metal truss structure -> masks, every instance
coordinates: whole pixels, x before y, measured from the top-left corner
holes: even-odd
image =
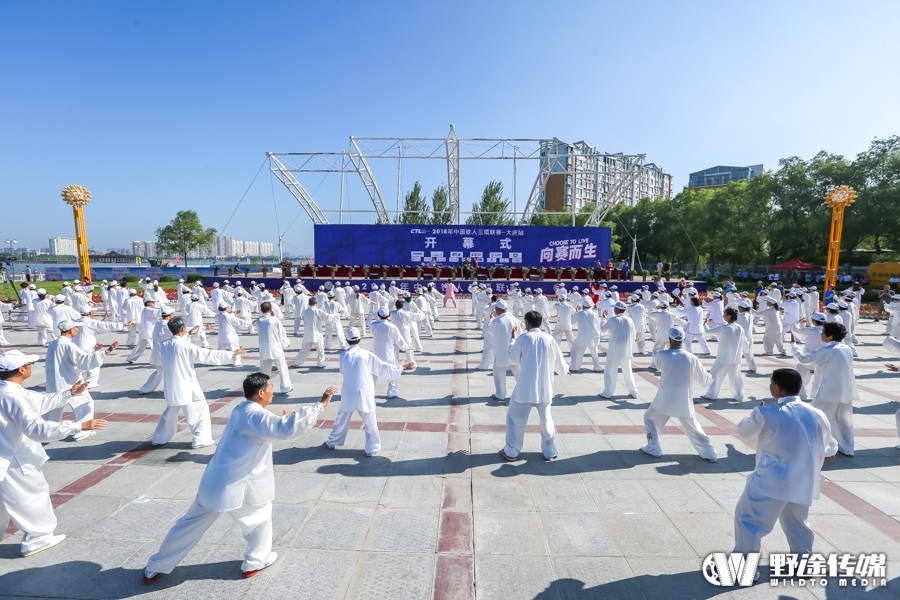
[[[448,201],[453,223],[461,223],[460,180],[461,162],[467,160],[490,160],[513,161],[514,179],[517,161],[539,161],[538,171],[524,208],[515,218],[520,225],[530,225],[551,174],[566,172],[568,160],[609,158],[615,165],[615,169],[597,170],[587,173],[594,181],[594,210],[588,220],[588,225],[598,225],[613,207],[622,201],[639,175],[646,155],[633,155],[571,152],[561,153],[556,149],[563,143],[559,139],[515,138],[477,138],[461,139],[457,137],[455,126],[451,124],[448,136],[444,138],[352,137],[347,152],[315,152],[267,153],[270,172],[282,182],[315,224],[329,223],[324,213],[297,178],[299,173],[334,173],[358,175],[372,203],[378,223],[390,224],[400,218],[400,206],[394,219],[386,204],[370,163],[384,159],[398,160],[398,172],[404,160],[446,160]]]

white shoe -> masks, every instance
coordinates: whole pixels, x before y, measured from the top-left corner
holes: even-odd
[[[711,463],[717,463],[718,461],[717,457],[708,458],[706,457],[700,457],[704,460]]]
[[[82,430],[73,435],[72,437],[74,441],[80,441],[91,437],[97,434],[97,430]]]
[[[21,555],[24,557],[29,557],[48,549],[49,549],[57,545],[66,539],[66,537],[63,533],[58,535],[51,535],[47,544],[39,548],[26,552]]]
[[[217,442],[217,440],[213,440],[209,442],[209,443],[197,445],[192,444],[192,449],[199,449],[215,445]]]
[[[649,447],[651,446],[645,446],[640,448],[640,451],[656,458],[659,458],[663,455],[654,451]]]
[[[255,576],[262,570],[269,567],[277,561],[278,555],[276,552],[272,552],[269,556],[264,566],[259,569],[255,569],[250,571],[243,571],[242,574],[243,578],[247,579]]]

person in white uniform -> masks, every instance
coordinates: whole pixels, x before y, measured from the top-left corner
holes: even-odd
[[[104,359],[103,344],[97,344],[88,351],[84,351],[75,344],[73,340],[78,334],[78,328],[73,321],[66,320],[59,324],[60,336],[48,346],[46,361],[46,391],[51,394],[68,389],[80,381],[86,381],[85,373],[102,365]],[[74,413],[76,422],[91,421],[94,416],[94,402],[89,393],[85,392],[70,400],[69,405]],[[43,415],[47,421],[61,421],[64,407],[60,406]],[[95,432],[86,430],[76,433],[74,437],[76,441],[92,436]],[[107,355],[116,349],[118,341],[106,348]]]
[[[589,352],[592,360],[593,370],[598,372],[602,370],[597,348],[600,340],[600,331],[601,323],[600,318],[595,309],[592,299],[588,296],[583,296],[580,301],[581,307],[574,315],[573,322],[577,329],[577,333],[575,337],[570,355],[570,372],[576,372],[580,371],[585,352]]]
[[[573,318],[575,311],[575,307],[570,303],[568,295],[563,288],[559,290],[557,301],[554,306],[557,312],[557,321],[553,331],[554,338],[560,346],[564,337],[568,343],[571,354],[574,345]]]
[[[230,306],[225,302],[220,302],[217,307],[218,311],[214,320],[215,325],[218,329],[217,344],[217,349],[232,351],[240,347],[240,342],[238,331],[250,332],[253,328],[254,324],[251,320],[239,317],[230,312]],[[232,365],[238,367],[243,365],[240,354],[233,357]]]
[[[536,408],[540,419],[541,447],[543,458],[548,461],[557,459],[556,432],[551,412],[554,374],[568,375],[568,368],[563,354],[553,336],[541,331],[542,317],[538,311],[530,311],[524,315],[526,333],[519,335],[517,330],[513,330],[511,346],[509,352],[509,363],[519,368],[519,375],[507,408],[506,427],[506,444],[498,453],[506,461],[518,461],[524,441],[526,426],[532,407]]]
[[[82,314],[80,318],[74,321],[78,331],[73,340],[78,347],[87,352],[93,351],[97,343],[96,332],[101,331],[107,332],[122,331],[127,327],[127,323],[112,321],[100,321],[94,318],[93,308],[85,305],[81,310]],[[99,386],[100,367],[96,367],[87,371],[85,375],[90,390]]]
[[[365,456],[373,456],[382,448],[377,425],[374,387],[376,378],[394,379],[399,377],[402,370],[411,370],[415,367],[411,361],[401,367],[380,359],[372,353],[360,347],[361,333],[358,328],[350,327],[345,334],[350,348],[340,354],[340,372],[343,377],[340,406],[331,433],[324,444],[329,450],[345,444],[348,427],[353,413],[357,412],[363,422],[365,433]]]
[[[128,337],[126,341],[126,345],[133,346],[138,343],[138,336],[141,316],[144,306],[142,298],[138,297],[134,288],[127,291],[128,296],[124,303],[124,307],[125,321],[131,323],[128,330]]]
[[[160,351],[160,346],[162,342],[172,337],[172,334],[168,327],[168,322],[174,314],[174,310],[168,306],[164,306],[160,311],[160,318],[154,325],[154,329],[152,335],[153,345],[151,350],[150,363],[155,368],[147,380],[141,387],[138,392],[139,395],[144,395],[154,391],[162,381],[162,367]]]
[[[154,325],[159,319],[160,310],[156,308],[156,304],[153,297],[147,296],[144,299],[144,307],[141,313],[140,321],[140,325],[138,329],[138,342],[130,354],[126,357],[126,361],[130,364],[134,363],[143,353],[148,348],[152,349],[152,336]]]
[[[53,305],[53,301],[44,288],[37,289],[37,298],[33,302],[35,326],[37,330],[37,345],[45,347],[48,345],[49,339],[53,339],[54,335],[52,333],[53,324],[50,310]],[[0,316],[0,323],[2,323],[2,316]]]
[[[65,535],[53,534],[58,524],[51,501],[50,489],[41,468],[49,459],[41,444],[66,438],[82,432],[100,430],[108,424],[105,420],[96,419],[80,422],[46,420],[40,416],[64,406],[86,391],[87,382],[80,382],[67,389],[52,393],[38,393],[25,389],[24,384],[32,374],[32,366],[40,358],[36,355],[27,355],[15,349],[0,354],[0,468],[0,541],[4,538],[9,521],[24,534],[20,546],[22,557],[28,557],[55,546],[65,539]]]
[[[164,394],[167,406],[160,419],[151,440],[151,445],[158,446],[166,444],[176,435],[179,413],[183,411],[186,422],[192,431],[192,448],[202,448],[213,444],[209,407],[197,378],[194,367],[195,363],[218,365],[226,365],[232,361],[233,356],[245,353],[245,349],[239,348],[232,352],[204,349],[192,344],[188,338],[184,319],[178,315],[167,322],[173,337],[161,343],[160,356],[163,372]]]
[[[379,320],[372,323],[371,328],[373,339],[373,347],[372,352],[383,361],[398,366],[397,351],[405,352],[408,362],[415,365],[414,355],[412,350],[404,339],[398,327],[389,321],[390,313],[386,308],[379,308],[377,314]],[[387,398],[396,398],[398,394],[398,377],[388,380]]]
[[[273,442],[291,439],[314,427],[318,416],[338,390],[332,386],[326,389],[320,401],[283,416],[277,416],[267,409],[273,398],[273,386],[268,377],[260,372],[245,377],[243,384],[244,399],[232,411],[216,451],[202,475],[196,497],[186,513],[176,521],[156,553],[150,557],[143,573],[144,584],[152,585],[159,574],[169,574],[191,550],[222,513],[227,513],[236,521],[247,544],[241,569],[243,579],[253,577],[277,560],[277,553],[272,551],[272,503],[275,489],[272,450]]]
[[[201,347],[205,349],[210,347],[206,335],[206,327],[203,321],[203,317],[213,318],[216,316],[198,296],[192,294],[190,303],[184,316],[186,325],[189,335],[188,339],[193,340],[195,335],[199,337]],[[249,314],[241,316],[249,317]]]
[[[609,341],[604,369],[604,389],[599,395],[604,398],[611,399],[614,395],[617,383],[619,369],[621,369],[627,393],[632,398],[638,398],[638,392],[632,369],[632,345],[635,337],[633,321],[625,314],[627,307],[623,302],[617,301],[614,305],[614,315],[601,324],[601,331],[609,332]]]
[[[272,367],[277,368],[280,381],[279,395],[286,395],[292,392],[293,388],[284,351],[290,346],[290,341],[281,321],[275,315],[271,301],[264,301],[260,306],[260,317],[257,322],[259,338],[260,371],[268,377],[271,377]]]
[[[809,326],[803,328],[801,323],[795,324],[793,330],[795,341],[794,346],[803,353],[810,353],[824,346],[821,336],[822,327],[826,321],[826,316],[820,312],[813,312],[809,318]],[[799,394],[802,400],[806,400],[809,396],[808,390],[818,386],[821,371],[814,384],[814,373],[807,367],[798,362],[795,368],[800,374],[803,382]]]
[[[675,311],[677,316],[683,319],[687,323],[685,344],[687,352],[693,352],[692,347],[694,340],[699,343],[701,351],[706,354],[710,354],[710,349],[704,336],[704,321],[700,298],[693,294],[688,294],[689,303]]]
[[[714,332],[718,337],[718,347],[716,357],[710,371],[712,381],[708,389],[700,398],[714,400],[719,397],[719,391],[722,383],[727,376],[729,380],[734,399],[740,402],[744,400],[744,383],[741,371],[742,354],[746,345],[743,328],[737,324],[738,311],[729,307],[724,309],[722,316],[724,324],[709,328],[708,332]]]
[[[627,314],[634,324],[635,336],[634,340],[636,348],[638,354],[645,355],[646,333],[646,324],[647,314],[646,309],[640,301],[640,296],[635,294],[630,297],[627,307]]]
[[[660,458],[663,454],[659,436],[670,418],[678,418],[683,431],[701,458],[710,462],[717,462],[717,454],[696,416],[693,401],[693,382],[708,386],[713,380],[694,354],[683,349],[682,345],[686,335],[681,327],[672,327],[668,333],[670,349],[659,352],[657,359],[657,366],[661,373],[658,391],[653,401],[644,415],[644,423],[647,434],[647,445],[640,448],[641,452]]]
[[[511,364],[509,353],[514,336],[518,331],[518,320],[508,313],[508,304],[502,299],[496,301],[493,305],[493,317],[488,327],[488,334],[493,350],[493,376],[495,387],[494,398],[503,401],[507,399],[507,371],[512,370],[513,378],[518,378],[519,374],[518,366]]]
[[[329,314],[318,307],[318,299],[310,296],[308,308],[303,312],[304,327],[302,344],[294,364],[300,369],[311,351],[315,349],[317,353],[316,368],[325,368],[323,325],[327,322],[336,322],[339,317],[339,314]]]
[[[808,523],[808,512],[813,500],[820,496],[820,472],[824,461],[834,456],[837,446],[831,432],[828,419],[821,411],[799,399],[798,394],[801,384],[801,375],[792,369],[775,369],[770,380],[770,392],[776,400],[777,404],[755,406],[751,413],[737,424],[738,433],[743,439],[757,447],[755,468],[746,481],[745,488],[735,508],[734,516],[735,538],[734,552],[743,553],[760,552],[762,538],[773,530],[776,521],[780,521],[791,553],[809,554],[813,551],[814,534]]]
[[[753,323],[752,302],[746,298],[739,301],[738,306],[738,318],[737,323],[744,331],[745,340],[744,355],[746,360],[747,370],[750,372],[756,372],[757,368],[753,352],[753,337],[754,327]]]
[[[833,322],[822,325],[821,339],[825,345],[811,352],[804,352],[798,347],[793,347],[793,354],[799,363],[814,370],[816,375],[810,389],[811,405],[824,413],[828,420],[832,433],[838,444],[838,451],[847,456],[854,456],[853,405],[859,398],[853,367],[852,351],[844,342],[848,333],[841,323]]]
[[[684,327],[684,321],[669,311],[669,304],[665,301],[660,301],[657,305],[655,310],[648,314],[648,321],[655,332],[654,341],[651,354],[651,361],[650,368],[658,371],[657,362],[658,353],[668,348],[668,331],[675,326]]]

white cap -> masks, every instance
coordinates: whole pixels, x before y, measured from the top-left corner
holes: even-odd
[[[358,292],[360,289],[358,285],[354,285],[352,288],[353,290]]]
[[[293,288],[295,292],[301,292],[302,290],[302,286],[298,284],[293,287]]]
[[[217,288],[219,287],[219,283],[218,282],[214,282],[213,285],[213,287]]]
[[[822,322],[826,321],[826,316],[824,313],[820,312],[815,312],[810,315],[810,319],[814,321],[817,321]]]
[[[748,300],[743,300],[738,303],[739,308],[751,309],[752,307],[752,302]]]
[[[504,310],[504,311],[508,310],[508,306],[506,302],[502,299],[498,299],[492,306],[500,310]]]
[[[535,288],[535,293],[540,294],[542,294],[542,289],[540,288]]]
[[[89,315],[92,311],[93,313],[93,308],[89,306],[85,305],[87,306],[82,306],[80,310],[80,314],[84,316]]]
[[[668,332],[668,336],[670,340],[679,341],[683,341],[685,336],[685,331],[680,327],[677,326],[670,328]]]
[[[166,316],[174,314],[175,310],[170,307],[165,305],[159,310],[161,311],[161,315]]]
[[[775,298],[771,296],[765,296],[765,301],[770,304],[777,304],[778,300]]]
[[[618,289],[617,285],[613,285],[608,288],[611,290],[616,290]]]
[[[325,289],[326,288],[322,285],[321,284],[318,288],[319,291],[324,291]]]
[[[32,284],[31,283],[28,287],[29,290],[34,290],[36,289],[36,285]]]
[[[200,299],[198,295],[194,294],[192,294],[190,298],[192,302],[197,301]]]
[[[181,278],[177,281],[180,283],[184,283],[186,281],[182,278]]]
[[[383,307],[378,309],[377,313],[379,317],[383,319],[388,317],[390,313],[389,312],[386,308]]]
[[[218,309],[224,309],[229,307],[229,303],[223,301],[218,303]]]
[[[593,302],[590,297],[586,296],[582,298],[582,302],[581,303],[583,307],[587,308],[591,308],[594,306]]]
[[[62,332],[68,331],[72,329],[76,326],[73,321],[67,319],[62,321],[58,325],[58,329]]]
[[[579,290],[579,286],[573,286],[572,288],[573,292],[577,292]]]
[[[61,294],[59,294],[54,296],[54,299],[56,303],[64,303],[65,301],[65,296]]]
[[[9,350],[0,356],[0,371],[14,371],[28,364],[37,362],[39,359],[39,355],[33,355],[25,354],[18,350]]]
[[[845,302],[842,300],[837,303],[839,308],[842,309],[848,309],[849,307],[849,305]]]
[[[396,281],[391,281],[391,285],[395,285],[396,283]]]
[[[620,310],[626,310],[627,308],[626,304],[622,301],[618,301],[614,304],[614,308]]]
[[[46,289],[42,288],[38,288],[40,289],[37,289],[37,293],[40,295],[46,295]]]
[[[351,327],[346,330],[346,339],[349,341],[355,341],[361,339],[361,333],[359,329],[355,327]]]
[[[831,310],[839,310],[839,307],[837,303],[831,302],[825,306],[826,309]]]
[[[135,289],[133,288],[129,288],[128,292],[130,296],[135,296],[137,293]]]
[[[327,293],[327,297],[330,298],[334,298],[335,296],[334,292],[332,291],[328,291]]]

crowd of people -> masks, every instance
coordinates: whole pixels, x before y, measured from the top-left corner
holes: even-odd
[[[132,287],[126,282],[66,284],[56,296],[25,282],[15,303],[22,328],[34,332],[34,346],[47,349],[45,357],[8,348],[0,354],[0,532],[9,520],[24,533],[21,554],[26,557],[61,543],[42,466],[47,459],[41,443],[66,438],[85,440],[108,424],[95,416],[90,389],[99,386],[105,358],[122,343],[130,348],[127,363],[147,360],[154,369],[136,393],[147,394],[162,386],[166,405],[150,441],[153,446],[164,446],[176,437],[179,414],[190,427],[193,449],[213,445],[210,411],[196,372],[197,365],[241,365],[248,336],[259,350],[259,370],[242,381],[244,399],[234,409],[190,509],[177,521],[147,565],[143,580],[150,585],[159,574],[170,573],[223,511],[235,518],[248,544],[241,570],[249,578],[274,562],[271,503],[274,496],[272,442],[292,438],[314,426],[322,409],[339,393],[340,406],[325,447],[331,450],[344,444],[354,412],[364,424],[366,457],[380,452],[375,386],[387,381],[387,398],[399,396],[401,373],[416,370],[416,353],[424,352],[447,305],[457,308],[458,286],[451,281],[405,289],[404,283],[376,284],[366,292],[348,283],[327,282],[311,290],[300,280],[284,282],[276,294],[258,282],[178,283],[174,302],[149,278]],[[807,521],[823,461],[838,453],[854,456],[853,405],[858,396],[854,373],[862,289],[857,285],[840,293],[774,282],[752,293],[738,291],[730,281],[702,295],[691,282],[682,280],[671,290],[658,280],[629,294],[601,280],[582,288],[557,284],[552,291],[513,282],[503,296],[478,281],[469,284],[470,310],[453,313],[470,322],[484,342],[480,368],[493,370],[494,399],[506,404],[506,438],[499,460],[520,461],[530,410],[539,413],[542,455],[548,462],[558,457],[552,410],[554,377],[583,371],[585,354],[591,355],[590,370],[604,373],[596,393],[602,400],[614,399],[620,380],[628,397],[639,397],[632,364],[635,355],[649,355],[659,387],[644,415],[647,443],[638,450],[653,457],[663,457],[661,435],[667,422],[674,417],[702,460],[717,462],[717,453],[696,416],[694,398],[746,400],[744,371],[757,372],[755,356],[776,354],[794,361],[796,366],[773,371],[769,387],[774,403],[760,403],[736,426],[742,438],[757,445],[757,464],[738,503],[735,516],[736,552],[758,552],[761,540],[781,518],[792,552],[812,552],[813,535]],[[341,386],[327,388],[319,402],[284,416],[266,410],[274,395],[290,395],[294,388],[287,355],[293,344],[295,368],[326,368],[325,352],[338,353]],[[900,354],[900,295],[891,295],[881,304],[888,317],[883,347]],[[46,360],[46,393],[27,390],[33,363]],[[696,356],[712,354],[708,341],[717,341],[714,361],[708,371]],[[12,302],[0,304],[0,345],[8,345],[1,326]],[[117,333],[123,339],[104,346],[96,337]],[[359,344],[371,335],[371,352]],[[217,331],[214,350],[208,334]]]

